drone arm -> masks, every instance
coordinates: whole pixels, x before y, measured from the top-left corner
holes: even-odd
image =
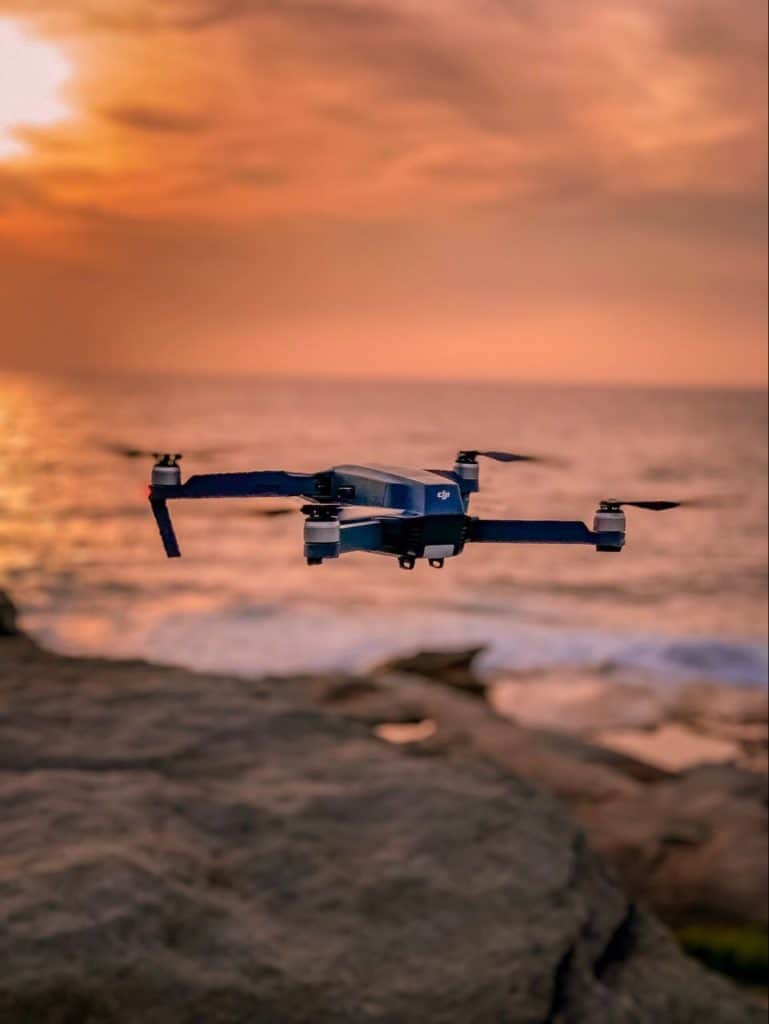
[[[319,492],[321,474],[298,474],[279,471],[257,471],[255,472],[204,474],[190,477],[184,484],[168,488],[168,497],[177,498],[208,498],[316,496]]]
[[[151,506],[160,534],[166,554],[168,558],[179,558],[181,554],[175,534],[166,501],[163,499],[151,498]]]
[[[563,544],[577,544],[598,545],[621,535],[597,533],[592,531],[581,521],[500,520],[473,519],[471,523],[468,540],[472,542]]]
[[[210,474],[192,476],[184,483],[169,483],[157,482],[150,485],[149,496],[152,509],[166,553],[169,558],[180,557],[180,550],[176,539],[167,505],[167,500],[189,498],[215,498],[291,496],[304,496],[310,498],[323,498],[327,474],[297,474],[278,471],[258,471],[242,473]]]

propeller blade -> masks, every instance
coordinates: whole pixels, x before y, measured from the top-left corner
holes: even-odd
[[[114,455],[129,459],[150,458],[155,457],[157,453],[140,449],[130,446],[117,443],[106,443],[99,446],[105,451]]]
[[[600,504],[615,509],[619,509],[623,507],[633,507],[646,510],[655,511],[662,511],[669,510],[696,503],[692,502],[658,500],[646,501],[632,501],[610,499]]]
[[[117,442],[108,442],[98,445],[103,451],[116,456],[128,459],[158,458],[162,454],[157,450],[147,450]],[[210,448],[206,449],[194,449],[187,452],[194,458],[205,458],[227,453],[228,449],[223,448]]]
[[[251,509],[248,514],[251,516],[263,518],[277,518],[288,515],[292,515],[299,510],[292,507],[271,507],[273,508]]]
[[[500,451],[479,451],[477,454],[495,461],[503,463],[526,462],[536,462],[543,461],[537,456],[512,453]]]
[[[675,501],[662,501],[639,501],[623,502],[626,506],[653,511],[662,511],[674,509],[680,507],[684,503]]]
[[[542,464],[557,465],[557,460],[547,457],[530,454],[525,454],[494,450],[462,450],[457,457],[459,462],[465,461],[474,462],[478,456],[502,463],[510,463],[525,462]]]

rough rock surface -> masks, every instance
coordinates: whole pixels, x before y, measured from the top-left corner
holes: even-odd
[[[648,686],[625,683],[619,685],[612,679],[565,668],[557,671],[521,674],[515,677],[496,681],[489,686],[489,702],[501,713],[528,727],[549,729],[587,736],[599,731],[620,727],[644,730],[657,726],[664,720],[665,709],[658,695]]]
[[[485,759],[512,775],[527,778],[557,795],[587,830],[591,845],[620,870],[629,890],[649,901],[668,923],[675,925],[699,922],[766,925],[769,900],[767,877],[767,776],[729,765],[700,767],[675,775],[572,735],[524,727],[499,715],[483,701],[411,674],[392,674],[374,679],[331,684],[326,680],[295,681],[308,696],[341,714],[372,725],[383,722],[415,722],[428,719],[437,726],[433,735],[418,747],[454,759]]]
[[[41,652],[26,640],[0,640],[0,1020],[6,1022],[124,1024],[247,1024],[592,1024],[746,1024],[764,1019],[764,1011],[681,954],[663,927],[627,899],[552,798],[476,759],[457,763],[388,746],[372,737],[367,727],[313,707],[300,687],[274,687],[147,666],[61,659]]]
[[[767,776],[726,765],[704,765],[615,801],[611,800],[602,806],[585,805],[576,812],[595,846],[619,869],[627,885],[637,895],[652,902],[674,926],[703,922],[766,925],[769,900],[767,885]]]
[[[769,738],[767,692],[699,681],[665,690],[645,682],[616,676],[608,665],[598,674],[567,670],[521,673],[496,678],[487,689],[488,702],[501,714],[525,726],[578,735],[598,745],[624,751],[673,771],[707,763],[731,763],[766,773]]]
[[[436,679],[445,685],[453,686],[480,696],[486,692],[487,684],[475,671],[474,662],[485,649],[482,645],[469,648],[446,651],[426,650],[388,660],[372,669],[371,676],[386,675],[394,672],[399,673],[415,674],[424,678]]]

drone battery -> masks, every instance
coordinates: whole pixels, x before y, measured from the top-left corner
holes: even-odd
[[[340,551],[340,525],[338,519],[322,520],[309,519],[305,522],[304,531],[304,537],[305,557],[313,560],[339,557]]]
[[[594,516],[593,531],[600,534],[611,534],[615,535],[607,542],[603,542],[597,545],[597,551],[610,552],[621,551],[625,543],[626,523],[626,515],[621,511],[608,511],[599,509]]]

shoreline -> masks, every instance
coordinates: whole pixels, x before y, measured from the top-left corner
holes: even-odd
[[[176,620],[150,642],[140,629],[121,637],[115,634],[116,620],[107,615],[93,641],[91,614],[82,622],[76,612],[52,619],[32,615],[30,633],[48,648],[70,656],[129,658],[212,673],[244,676],[316,672],[365,674],[381,660],[408,656],[424,647],[437,650],[483,648],[477,670],[490,680],[499,675],[581,671],[643,680],[647,685],[667,691],[702,682],[767,693],[769,686],[766,637],[755,635],[683,634],[612,628],[605,632],[588,624],[564,626],[524,619],[511,624],[508,614],[490,607],[482,614],[448,606],[426,616],[412,608],[406,628],[400,616],[372,608],[346,613],[344,619],[314,602],[271,607],[233,606],[222,616],[214,608],[199,617],[190,610],[186,629]],[[299,655],[313,637],[323,641],[314,644],[312,659]]]

